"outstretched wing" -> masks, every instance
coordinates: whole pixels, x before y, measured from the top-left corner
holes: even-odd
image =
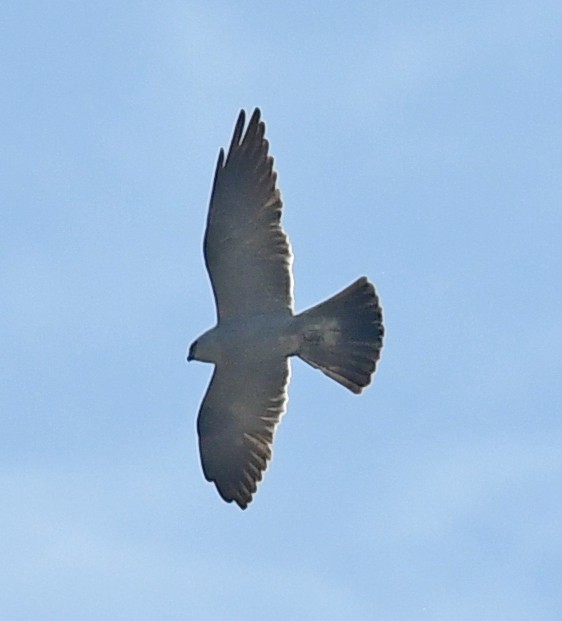
[[[245,111],[240,112],[226,159],[222,148],[219,154],[212,191],[204,242],[205,261],[213,287],[219,321],[223,319],[286,310],[292,313],[293,306],[292,283],[292,254],[289,241],[280,223],[282,204],[280,193],[276,186],[277,175],[273,170],[273,158],[268,155],[269,142],[264,138],[265,126],[260,119],[260,111],[256,107],[243,137]]]
[[[273,359],[258,359],[249,364],[240,360],[223,360],[217,365],[200,409],[197,425],[202,466],[206,479],[214,482],[221,497],[228,502],[235,501],[243,510],[249,504],[272,455],[271,448],[276,427],[286,407],[290,368],[288,358],[277,358]]]

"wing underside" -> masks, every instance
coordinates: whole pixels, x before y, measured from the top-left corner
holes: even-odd
[[[221,497],[228,502],[235,501],[242,509],[246,508],[255,492],[272,455],[271,447],[276,428],[285,410],[290,369],[288,358],[254,360],[251,364],[240,364],[240,361],[222,361],[217,365],[200,409],[197,426],[202,467],[207,480],[214,482]]]
[[[273,169],[273,158],[268,154],[269,145],[264,136],[266,128],[260,118],[260,111],[256,108],[244,133],[245,113],[241,110],[226,158],[222,149],[219,155],[212,191],[204,243],[205,260],[213,288],[219,320],[252,314],[283,311],[292,312],[293,306],[292,281],[292,254],[288,238],[281,225],[282,200],[276,184],[277,176]]]

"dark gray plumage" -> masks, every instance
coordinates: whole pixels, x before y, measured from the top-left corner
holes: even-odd
[[[204,242],[205,261],[211,280],[217,308],[217,325],[191,344],[187,359],[215,363],[215,371],[201,406],[197,423],[202,467],[207,480],[214,482],[221,497],[246,509],[271,458],[271,448],[276,427],[285,410],[290,372],[289,357],[295,354],[356,394],[369,384],[381,352],[383,335],[382,311],[373,286],[364,276],[330,299],[298,315],[293,311],[292,254],[289,241],[280,223],[282,204],[263,123],[256,108],[244,134],[245,112],[240,112],[227,156],[220,150],[211,197]]]

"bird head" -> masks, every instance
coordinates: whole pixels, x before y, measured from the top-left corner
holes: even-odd
[[[191,361],[196,359],[197,354],[196,353],[198,342],[196,339],[190,346],[187,357],[187,361]]]

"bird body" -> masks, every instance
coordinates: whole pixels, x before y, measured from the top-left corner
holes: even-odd
[[[205,261],[213,287],[217,310],[217,325],[200,336],[190,347],[187,359],[213,363],[215,370],[200,409],[197,425],[202,466],[206,479],[214,482],[221,497],[228,502],[234,501],[244,510],[252,499],[270,459],[275,430],[285,410],[290,372],[289,358],[296,355],[353,392],[360,393],[370,382],[380,356],[384,331],[380,304],[372,284],[363,276],[331,298],[299,314],[294,314],[292,253],[288,239],[280,224],[282,203],[259,109],[255,109],[244,135],[245,113],[240,112],[227,156],[220,150],[215,174],[204,242]]]
[[[189,360],[194,359],[205,362],[217,363],[226,356],[243,356],[245,352],[251,352],[253,356],[260,355],[266,356],[268,351],[278,352],[285,356],[293,355],[297,352],[299,342],[298,323],[292,314],[282,313],[266,313],[247,317],[242,320],[234,319],[224,321],[207,331],[196,340],[194,351],[187,356]]]

